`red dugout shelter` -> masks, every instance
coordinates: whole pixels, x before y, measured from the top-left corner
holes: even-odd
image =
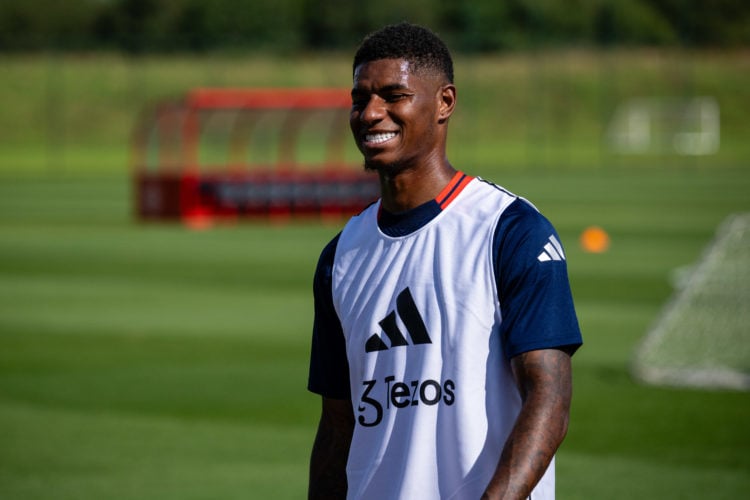
[[[136,213],[141,220],[186,220],[237,219],[245,217],[274,217],[348,215],[359,211],[378,197],[379,191],[376,177],[363,171],[360,162],[344,160],[349,137],[347,116],[351,101],[346,89],[195,89],[179,100],[160,102],[142,114],[136,126],[133,141],[133,168]]]

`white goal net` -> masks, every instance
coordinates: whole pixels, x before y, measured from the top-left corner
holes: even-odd
[[[608,127],[607,136],[609,144],[616,152],[624,154],[671,153],[682,155],[709,155],[718,152],[720,141],[720,111],[718,101],[710,95],[690,98],[666,97],[640,97],[632,98],[619,105]]]
[[[663,385],[750,390],[750,213],[730,216],[720,227],[715,238],[705,251],[701,259],[678,283],[677,289],[636,351],[632,366],[634,376],[644,382]]]

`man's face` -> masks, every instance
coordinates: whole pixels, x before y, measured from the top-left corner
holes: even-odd
[[[444,133],[439,126],[442,83],[438,76],[411,71],[408,61],[401,59],[382,59],[361,64],[354,71],[350,125],[356,143],[364,158],[366,169],[386,169],[394,171],[417,166],[434,156],[443,154]]]

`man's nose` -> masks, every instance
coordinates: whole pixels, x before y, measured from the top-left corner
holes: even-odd
[[[376,95],[372,95],[360,114],[360,120],[365,123],[371,123],[376,122],[383,118],[385,111],[385,103],[383,99]]]

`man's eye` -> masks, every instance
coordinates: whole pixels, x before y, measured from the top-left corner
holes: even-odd
[[[363,107],[367,105],[368,99],[365,97],[352,97],[352,107]]]
[[[386,97],[385,100],[389,102],[395,102],[403,99],[407,97],[407,94],[391,94]]]

